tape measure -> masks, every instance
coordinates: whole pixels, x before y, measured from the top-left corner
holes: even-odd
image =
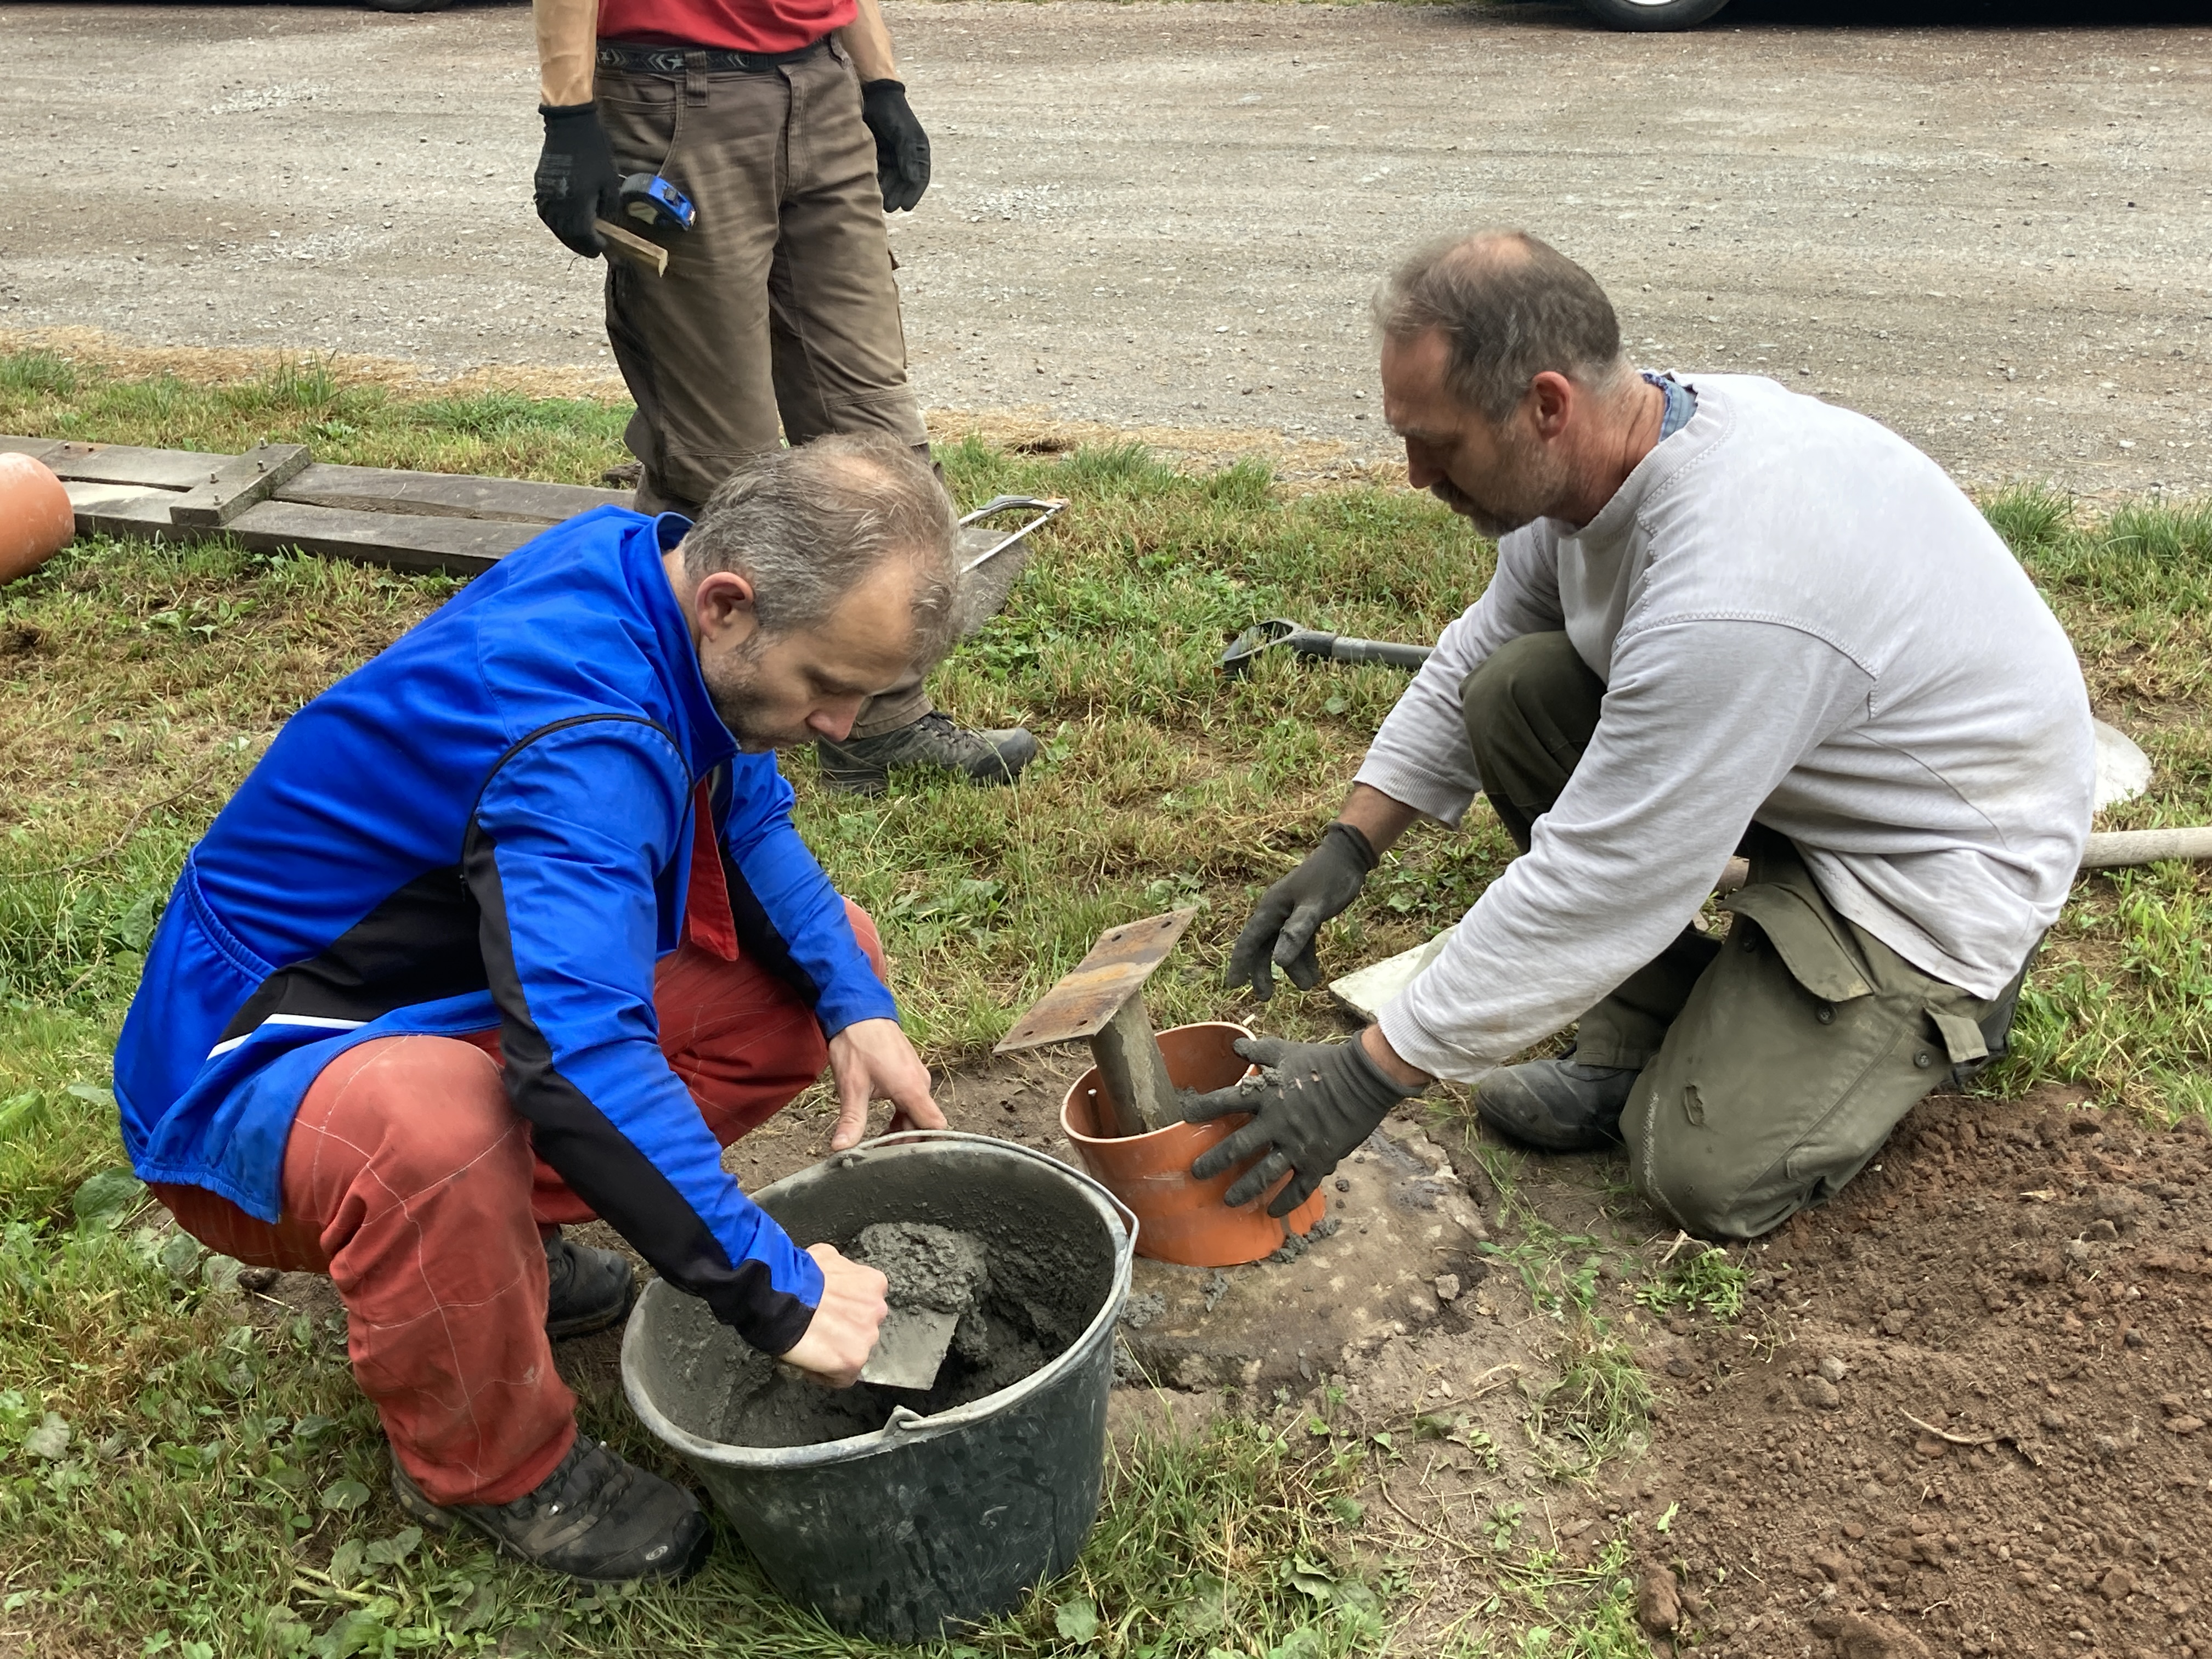
[[[626,216],[645,228],[678,232],[692,229],[696,219],[696,209],[687,196],[657,173],[641,172],[624,176],[618,187],[618,200]]]

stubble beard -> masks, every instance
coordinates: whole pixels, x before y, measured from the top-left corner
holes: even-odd
[[[1565,460],[1552,460],[1538,445],[1514,433],[1502,443],[1505,463],[1486,499],[1478,500],[1446,477],[1431,486],[1431,493],[1455,514],[1467,519],[1480,533],[1494,541],[1546,515],[1565,486],[1567,469]]]
[[[804,731],[794,733],[777,733],[767,728],[761,719],[761,701],[752,693],[757,672],[754,665],[758,652],[756,636],[726,657],[701,662],[702,677],[714,709],[744,753],[762,754],[802,746],[812,735]]]

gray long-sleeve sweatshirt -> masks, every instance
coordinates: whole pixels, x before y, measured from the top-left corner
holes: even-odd
[[[1479,601],[1454,623],[1376,736],[1358,781],[1452,825],[1481,787],[1462,719],[1462,684],[1497,647],[1519,635],[1562,629],[1607,688],[1596,736],[1523,855],[1485,891],[1435,961],[1378,1014],[1384,1036],[1405,1060],[1435,1074],[1468,1079],[1577,1018],[1687,926],[1753,820],[1791,838],[1832,905],[1924,971],[1984,997],[2002,989],[2063,906],[2091,822],[2094,744],[2086,690],[2069,640],[2006,546],[1935,463],[1875,422],[1751,376],[1682,376],[1698,396],[1697,415],[1650,453],[1583,531],[1543,520],[1501,540],[1497,573]]]

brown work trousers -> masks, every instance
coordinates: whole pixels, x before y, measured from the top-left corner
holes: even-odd
[[[906,350],[872,134],[865,125],[856,77],[842,54],[829,46],[804,59],[757,72],[708,71],[703,54],[677,75],[599,69],[595,101],[621,170],[658,172],[691,198],[698,218],[689,232],[647,232],[670,255],[665,276],[609,258],[605,317],[611,349],[637,408],[625,440],[641,465],[637,507],[692,514],[743,460],[831,433],[881,431],[921,447],[928,440],[906,372]],[[909,724],[931,708],[918,670],[863,708],[853,735],[867,738]]]

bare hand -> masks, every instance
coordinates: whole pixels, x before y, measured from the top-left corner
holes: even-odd
[[[887,1310],[885,1275],[873,1267],[848,1260],[829,1243],[817,1243],[807,1250],[823,1269],[823,1290],[809,1325],[799,1341],[781,1356],[782,1360],[828,1386],[842,1389],[853,1385],[872,1351]]]
[[[895,1019],[880,1018],[855,1022],[830,1039],[830,1066],[840,1099],[840,1115],[830,1145],[832,1151],[842,1151],[856,1144],[866,1134],[870,1103],[876,1098],[890,1099],[895,1109],[886,1133],[906,1127],[944,1129],[946,1120],[933,1097],[929,1074]]]

